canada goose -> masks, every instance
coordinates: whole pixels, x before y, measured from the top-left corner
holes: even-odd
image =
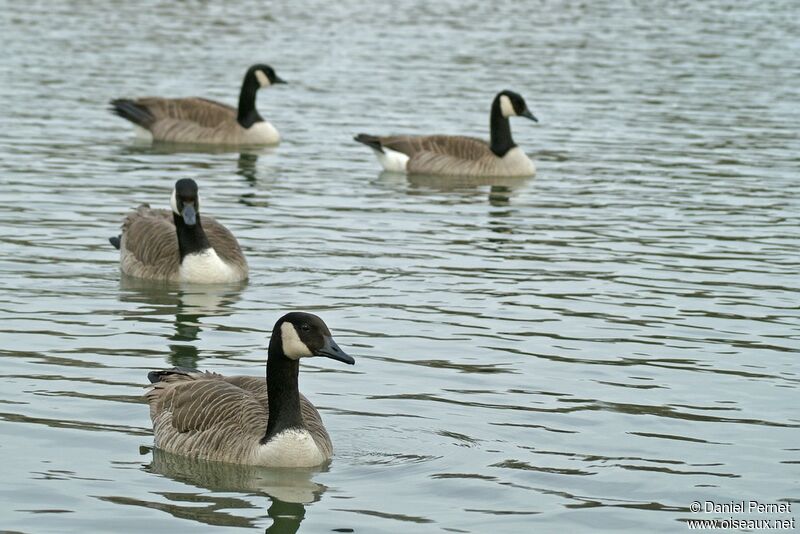
[[[535,174],[535,166],[529,158],[513,141],[508,117],[519,116],[538,122],[521,96],[515,92],[504,90],[497,94],[492,103],[490,118],[490,142],[471,137],[442,135],[420,136],[376,136],[359,133],[354,139],[373,149],[380,163],[387,171],[417,174],[475,176],[529,176]]]
[[[258,64],[249,68],[245,74],[240,93],[238,109],[215,101],[197,97],[172,99],[155,97],[147,97],[135,99],[116,99],[111,101],[111,111],[132,122],[137,128],[137,132],[156,141],[183,143],[237,145],[276,144],[281,140],[279,134],[273,125],[263,119],[256,109],[256,93],[259,88],[285,83],[270,66]]]
[[[123,273],[139,278],[198,283],[221,283],[242,281],[248,277],[248,268],[246,260],[236,239],[228,229],[211,217],[203,217],[201,221],[197,183],[191,179],[181,179],[176,182],[171,199],[172,210],[152,209],[145,203],[126,216],[122,226],[122,235],[108,239],[120,252],[120,267]]]
[[[276,467],[310,467],[320,465],[331,458],[333,450],[330,438],[315,407],[298,389],[299,358],[323,356],[349,364],[354,364],[354,359],[339,348],[325,323],[316,315],[294,311],[281,317],[274,326],[269,344],[266,368],[266,379],[248,376],[225,377],[219,374],[178,368],[150,372],[147,377],[153,385],[145,396],[149,404],[156,448],[197,458],[240,464]]]

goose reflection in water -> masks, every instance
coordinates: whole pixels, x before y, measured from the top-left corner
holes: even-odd
[[[189,458],[154,449],[152,462],[144,468],[148,471],[188,485],[218,493],[240,492],[268,496],[271,500],[266,515],[273,520],[266,533],[296,533],[305,516],[305,505],[319,501],[326,487],[311,480],[315,474],[326,471],[325,467],[309,469],[273,469],[261,467],[236,465]],[[190,518],[211,525],[257,526],[251,517],[233,515],[231,511],[237,508],[249,511],[254,506],[250,500],[212,496],[195,492],[179,493],[172,492],[161,494],[171,501],[169,505],[158,503],[156,507],[177,517]],[[197,502],[205,502],[209,505],[202,513],[198,513]],[[154,507],[155,503],[139,502],[141,506]]]
[[[156,141],[142,140],[138,138],[132,138],[130,143],[119,148],[119,153],[123,155],[145,155],[149,154],[158,155],[203,154],[250,154],[255,156],[275,153],[276,146],[254,146],[218,145],[183,143],[174,143],[162,141]]]
[[[270,155],[276,152],[276,147],[240,147],[220,145],[219,146],[209,145],[178,144],[172,143],[143,141],[134,139],[130,144],[120,148],[119,153],[124,156],[145,156],[149,155],[164,156],[185,154],[190,155],[206,154],[213,155],[238,154],[235,173],[244,178],[247,183],[252,186],[257,182],[258,176],[257,164],[260,157]],[[201,169],[207,169],[213,166],[213,162],[196,157],[180,161],[181,165]]]
[[[405,186],[406,194],[414,195],[423,194],[427,191],[436,192],[450,192],[467,194],[472,197],[476,189],[489,186],[488,200],[491,205],[498,206],[507,205],[514,196],[524,189],[524,187],[533,181],[535,177],[513,177],[447,176],[412,174],[407,175],[383,171],[378,177],[380,182],[399,187]]]
[[[223,317],[233,314],[233,306],[239,299],[246,283],[202,286],[193,286],[147,280],[121,275],[119,299],[123,302],[134,302],[141,305],[133,312],[126,312],[127,316],[135,320],[158,321],[161,316],[174,316],[174,333],[168,339],[175,342],[169,344],[170,353],[169,361],[171,365],[196,369],[200,358],[197,349],[193,342],[197,341],[202,330],[202,320],[207,317]]]
[[[252,186],[257,180],[257,171],[258,153],[241,152],[237,161],[237,167],[236,174],[243,177]]]

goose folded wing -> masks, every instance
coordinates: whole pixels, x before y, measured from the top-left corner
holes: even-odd
[[[263,436],[266,426],[267,417],[266,404],[252,391],[239,387],[224,380],[198,380],[173,385],[159,400],[159,405],[155,407],[157,412],[170,412],[172,427],[181,434],[207,433],[219,436],[224,439],[236,436],[248,436],[258,439]]]
[[[463,136],[431,135],[429,136],[394,136],[381,138],[381,142],[384,147],[403,153],[411,157],[416,157],[424,154],[429,155],[435,155],[448,156],[463,160],[477,160],[490,154],[489,145],[483,140],[471,137]]]
[[[236,264],[246,264],[245,260],[239,244],[235,237],[228,229],[213,218],[208,216],[203,216],[202,222],[204,230],[211,246],[215,249],[222,259],[229,263]]]
[[[164,119],[172,119],[197,123],[201,126],[212,128],[229,121],[236,119],[237,113],[236,108],[214,101],[198,97],[170,99],[158,98],[142,98],[136,102],[145,107],[154,116],[156,121]]]
[[[320,413],[310,401],[302,394],[300,394],[300,402],[301,414],[304,425],[325,455],[330,456],[333,450],[330,438],[324,426]],[[265,410],[265,423],[269,416],[267,400],[267,391],[266,382],[264,378],[253,377],[249,376],[235,376],[222,378],[227,382],[249,392]]]
[[[164,264],[164,268],[177,268],[180,260],[177,237],[174,224],[171,219],[171,214],[165,210],[159,210],[165,213],[153,212],[143,215],[135,213],[128,218],[123,226],[124,244],[126,251],[132,254],[137,260],[143,264],[152,266]]]
[[[264,378],[245,376],[233,376],[231,377],[224,377],[223,380],[249,392],[265,409],[266,417],[268,417],[267,392],[266,382]],[[301,413],[304,424],[311,434],[315,436],[327,437],[327,433],[324,426],[320,415],[318,411],[310,401],[301,393],[300,400]]]

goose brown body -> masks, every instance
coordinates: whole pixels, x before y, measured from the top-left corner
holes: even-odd
[[[257,464],[259,446],[269,419],[266,379],[246,376],[226,377],[215,373],[201,372],[172,372],[161,377],[146,395],[149,404],[155,439],[155,446],[166,451],[204,459],[242,464]],[[303,423],[326,460],[332,456],[333,450],[330,438],[323,425],[319,412],[307,398],[300,393],[300,405]]]
[[[535,173],[535,167],[529,158],[518,148],[511,149],[501,158],[491,151],[489,143],[481,139],[464,136],[432,135],[428,136],[368,136],[361,133],[359,141],[364,142],[372,139],[383,148],[404,154],[408,157],[406,172],[413,174],[422,174],[464,176],[528,176]]]
[[[283,82],[268,65],[259,64],[249,68],[242,83],[238,108],[212,100],[198,97],[178,98],[145,97],[132,99],[124,98],[111,100],[111,110],[150,134],[153,140],[162,142],[217,145],[265,145],[279,143],[280,136],[277,130],[260,116],[255,107],[256,95],[259,88]]]
[[[222,103],[196,97],[171,99],[154,97],[144,97],[133,100],[121,99],[112,101],[112,105],[119,109],[139,107],[144,118],[138,125],[148,130],[156,141],[180,143],[243,145],[250,144],[268,144],[277,143],[280,139],[278,132],[268,122],[257,123],[249,129],[243,128],[237,121],[237,109]]]

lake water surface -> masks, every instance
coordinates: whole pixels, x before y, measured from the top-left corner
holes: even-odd
[[[295,532],[474,532],[687,531],[686,520],[733,515],[692,513],[691,501],[790,503],[800,509],[800,417],[798,411],[800,328],[800,141],[800,11],[796,2],[420,2],[372,4],[353,1],[239,2],[0,2],[0,448],[4,461],[0,498],[0,530],[19,532]],[[154,453],[144,391],[147,371],[177,364],[232,374],[263,375],[269,333],[277,317],[295,308],[319,313],[357,364],[312,360],[302,366],[300,388],[320,409],[337,450],[329,467],[303,472],[229,468]],[[120,280],[117,253],[108,243],[127,210],[142,202],[167,208],[173,182],[186,176],[200,182],[204,212],[220,218],[238,237],[251,263],[251,281],[239,288],[162,287]],[[215,153],[136,144],[128,124],[106,111],[108,99],[124,96],[204,96],[235,104],[244,69],[256,62],[270,63],[290,84],[259,92],[259,109],[281,132],[285,141],[275,149]],[[505,87],[521,93],[541,122],[511,121],[515,138],[540,169],[533,180],[460,180],[383,174],[369,150],[350,139],[357,132],[488,134],[488,107],[494,94]],[[789,519],[794,513],[733,516]]]

